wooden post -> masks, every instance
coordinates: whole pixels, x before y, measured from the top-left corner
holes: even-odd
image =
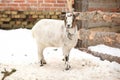
[[[75,0],[74,3],[74,5],[75,11],[80,12],[84,12],[88,10],[88,0]],[[86,20],[87,21],[83,20],[85,21],[78,20],[78,25],[77,23],[78,29],[83,28],[87,29],[88,27],[88,21]]]
[[[74,10],[77,12],[81,12],[82,10],[82,0],[74,0]]]
[[[80,12],[84,12],[88,10],[88,0],[74,0],[74,5],[75,11]],[[77,25],[78,26],[78,30],[81,30],[79,29],[83,28],[87,29],[88,27],[88,21],[87,20],[81,21],[83,20],[78,20]],[[84,39],[85,41],[81,43],[81,39],[80,41],[79,39],[76,46],[78,47],[82,47],[83,45],[86,46],[87,46],[87,43],[86,39]]]
[[[72,4],[72,0],[67,0],[67,5],[69,12],[72,12],[73,11]]]
[[[82,0],[74,0],[74,10],[78,12],[82,12]],[[78,30],[82,28],[82,21],[80,20],[77,21]]]

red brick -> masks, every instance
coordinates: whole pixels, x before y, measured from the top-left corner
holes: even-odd
[[[50,7],[48,7],[44,8],[45,11],[49,11],[50,9]]]
[[[57,3],[66,3],[66,0],[57,0]]]
[[[4,3],[8,2],[7,3],[12,1],[10,0],[3,0],[0,2]]]
[[[8,6],[18,6],[18,4],[16,3],[10,3],[12,4],[8,4]]]
[[[19,10],[19,7],[18,6],[14,7],[15,6],[10,6],[10,10]]]
[[[5,10],[3,9],[5,8],[0,6],[0,10]]]
[[[57,3],[67,3],[67,0],[57,0]],[[73,5],[74,4],[74,0],[72,0]]]
[[[24,6],[22,6],[17,10],[25,11],[23,10],[28,10],[28,7]]]
[[[39,4],[35,3],[31,3],[30,6],[38,7],[36,6]]]
[[[45,4],[41,4],[41,7],[52,7],[53,5],[54,4],[47,3]]]
[[[41,7],[38,8],[39,11],[43,11],[45,9]]]
[[[25,2],[25,0],[14,0],[14,2]]]
[[[0,3],[0,6],[7,6],[9,4],[4,3]]]
[[[67,9],[65,8],[61,8],[57,7],[59,8],[53,7],[49,9],[52,11],[65,11]]]
[[[18,5],[22,6],[30,6],[30,4],[24,3],[22,3]]]
[[[38,0],[38,3],[43,3],[43,0]]]
[[[65,7],[65,4],[61,4],[57,3],[59,4],[54,4],[54,7]]]
[[[37,0],[28,0],[28,4],[29,2],[32,3],[37,3]]]
[[[46,4],[47,3],[56,3],[56,0],[44,0]]]

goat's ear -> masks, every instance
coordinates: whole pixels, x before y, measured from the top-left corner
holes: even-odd
[[[79,13],[74,13],[75,17],[78,17],[79,15]]]
[[[74,13],[74,16],[76,20],[79,20],[79,13]]]
[[[65,14],[61,14],[60,16],[59,14],[59,18],[62,20],[66,19],[65,18]]]

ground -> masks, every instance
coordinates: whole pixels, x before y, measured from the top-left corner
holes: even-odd
[[[61,48],[58,48],[58,50],[53,50],[57,48],[52,48],[50,47],[45,49],[44,52],[45,58],[47,62],[47,63],[45,66],[41,67],[39,66],[37,54],[37,49],[36,44],[33,38],[32,37],[31,30],[23,29],[19,29],[15,30],[10,30],[6,31],[4,30],[0,30],[0,72],[4,71],[5,68],[7,71],[11,71],[11,69],[16,69],[16,72],[5,78],[5,80],[120,80],[120,64],[119,64],[115,62],[110,62],[106,60],[104,61],[102,61],[98,58],[86,53],[79,50],[73,48],[70,53],[70,61],[71,69],[67,71],[64,70],[65,66],[64,65],[64,61],[62,61],[62,59],[63,57]],[[116,48],[109,47],[101,44],[102,45],[92,46],[88,48],[91,49],[91,50],[109,54],[120,57],[120,49]],[[0,73],[0,80],[2,79],[3,75],[4,74]]]

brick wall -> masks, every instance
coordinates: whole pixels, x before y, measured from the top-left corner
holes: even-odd
[[[58,19],[59,19],[59,15],[63,13],[62,12],[66,11],[67,7],[66,2],[66,0],[0,0],[0,28],[6,29],[17,28],[21,28],[19,27],[26,28],[32,28],[32,27],[36,22],[37,21],[43,18]],[[85,1],[88,1],[87,4],[83,3],[81,4],[82,6],[81,8],[86,8],[83,6],[87,5],[88,8],[84,9],[90,11],[97,10],[107,11],[120,12],[120,0],[87,0]],[[88,22],[88,24],[85,21],[85,25],[88,25],[91,27],[98,26],[99,23],[99,26],[109,26],[113,25],[111,26],[117,25],[113,23],[95,22],[90,22],[92,21]],[[78,0],[78,2],[82,1],[84,2],[85,0]],[[83,12],[85,10],[83,9],[82,9]],[[74,0],[73,0],[73,4],[74,4]],[[77,6],[76,8],[78,8]]]
[[[66,0],[0,0],[0,28],[5,29],[9,29],[24,28],[32,28],[35,23],[39,20],[44,18],[55,19],[60,19],[59,16],[63,12],[67,9],[66,6]]]
[[[41,19],[47,18],[48,19],[60,19],[59,15],[63,13],[59,11],[53,12],[55,11],[12,11],[8,10],[10,11],[0,11],[0,28],[3,29],[13,29],[22,28],[26,28],[31,29],[36,22]]]
[[[22,11],[27,10],[31,10],[42,11],[40,10],[44,11],[48,10],[49,11],[65,11],[66,9],[67,4],[66,6],[66,0],[0,0],[0,10],[18,10]],[[120,10],[120,0],[88,0],[88,9],[89,11],[98,10],[98,9],[104,11],[112,11],[117,12],[115,11],[119,12]],[[73,1],[74,3],[74,0]]]
[[[58,11],[65,11],[66,7],[66,0],[0,0],[0,10],[18,10],[22,11],[27,10],[34,10],[38,11],[42,10],[43,11],[47,10]]]

